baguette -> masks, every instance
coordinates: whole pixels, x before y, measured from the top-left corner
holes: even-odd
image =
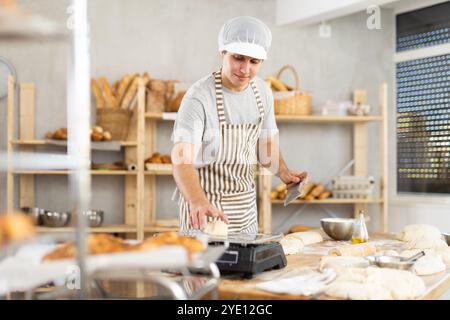
[[[308,182],[303,189],[301,196],[301,198],[303,198],[309,194],[311,190],[315,187],[315,184],[310,182]]]
[[[115,107],[119,107],[115,98],[112,94],[112,92],[111,88],[108,83],[105,77],[103,76],[99,78],[102,85],[103,90],[105,94],[106,106],[110,108]]]
[[[130,83],[131,77],[127,74],[126,73],[120,82],[120,83],[118,87],[117,94],[117,100],[119,104],[121,103],[123,98]]]
[[[325,191],[325,186],[321,183],[319,184],[315,187],[314,187],[310,193],[310,195],[314,197],[315,198],[317,198],[321,193]]]
[[[130,105],[137,91],[139,82],[139,76],[135,76],[133,80],[128,89],[121,103],[121,108],[125,109],[129,108]]]
[[[96,107],[100,109],[105,107],[105,101],[104,99],[101,91],[96,80],[92,78],[91,82],[91,86],[92,92],[94,95],[96,102]]]
[[[269,81],[270,81],[272,88],[273,86],[276,90],[277,91],[288,91],[288,88],[278,79],[272,76],[268,76],[266,79]]]
[[[331,196],[331,192],[327,191],[325,191],[321,193],[318,197],[318,199],[323,200],[329,198]]]

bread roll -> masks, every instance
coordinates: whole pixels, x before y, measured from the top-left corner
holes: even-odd
[[[315,184],[310,182],[309,182],[304,186],[301,196],[303,198],[308,195],[315,186]]]
[[[301,232],[308,231],[312,230],[313,228],[306,226],[299,225],[295,225],[293,226],[289,229],[289,233]]]

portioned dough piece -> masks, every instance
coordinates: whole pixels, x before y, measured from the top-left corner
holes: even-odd
[[[385,289],[375,284],[358,283],[349,281],[336,281],[329,285],[324,291],[326,295],[333,297],[342,299],[363,300],[391,300],[392,298],[389,292]]]
[[[439,255],[446,264],[450,264],[450,247],[446,246],[448,247],[440,247],[434,248],[435,251],[437,255]]]
[[[441,239],[441,233],[439,229],[431,225],[421,224],[415,224],[409,225],[404,227],[403,230],[395,237],[399,240],[407,242],[423,238],[437,239]]]
[[[448,247],[447,243],[441,239],[440,238],[424,237],[422,238],[417,238],[412,240],[407,243],[407,247],[410,249],[427,249],[439,247]]]
[[[299,253],[303,247],[304,246],[302,241],[294,237],[285,236],[284,238],[280,240],[280,243],[282,247],[285,254],[286,255],[290,255]]]
[[[411,299],[419,297],[425,293],[425,285],[422,279],[412,273],[407,271],[385,268],[349,268],[342,271],[331,285],[336,285],[343,282],[347,286],[352,286],[348,294],[348,298],[353,299],[361,299],[361,296],[365,297],[363,292],[354,292],[352,288],[357,288],[362,291],[366,291],[368,295],[366,299],[379,299],[375,297],[382,296],[380,299]],[[374,287],[380,288],[385,292],[375,291]]]
[[[307,231],[305,232],[297,232],[289,234],[290,235],[287,236],[296,238],[302,241],[305,246],[316,243],[319,243],[323,241],[323,239],[320,233],[312,231]]]
[[[385,256],[396,257],[400,256],[399,255],[399,253],[397,251],[393,250],[383,250],[385,251],[381,251],[381,254]]]
[[[416,261],[413,266],[413,269],[416,274],[420,276],[425,275],[429,275],[441,272],[445,270],[446,270],[446,266],[442,260],[440,256],[435,253],[431,254],[427,254]]]
[[[368,272],[367,283],[373,283],[382,287],[388,290],[393,299],[401,300],[418,298],[425,293],[426,288],[423,280],[409,271],[386,268],[368,268],[367,271]]]
[[[228,236],[228,225],[224,222],[221,220],[214,220],[209,222],[208,222],[204,230],[205,233],[211,235],[211,236],[226,237]]]
[[[319,270],[322,271],[328,268],[335,269],[333,270],[344,268],[365,268],[369,266],[369,262],[365,259],[360,257],[354,257],[342,256],[334,257],[330,256],[326,256],[321,259],[319,266]]]
[[[328,252],[329,255],[334,256],[358,256],[362,257],[372,255],[376,253],[376,246],[370,243],[361,243],[363,244],[346,245],[338,246],[332,249]]]

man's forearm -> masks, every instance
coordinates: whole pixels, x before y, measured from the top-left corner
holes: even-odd
[[[279,178],[281,173],[288,171],[288,169],[280,150],[277,144],[272,142],[272,139],[268,139],[259,141],[258,146],[258,157],[260,165],[266,168]]]
[[[208,202],[208,201],[204,192],[200,185],[198,173],[192,164],[179,164],[173,166],[173,172],[174,178],[179,189],[185,198],[189,203],[197,203]]]

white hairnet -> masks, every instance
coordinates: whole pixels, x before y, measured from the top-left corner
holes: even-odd
[[[267,54],[271,46],[272,36],[270,29],[261,21],[253,17],[247,16],[240,16],[227,21],[223,26],[218,36],[219,51],[226,51],[265,60],[267,58]]]

